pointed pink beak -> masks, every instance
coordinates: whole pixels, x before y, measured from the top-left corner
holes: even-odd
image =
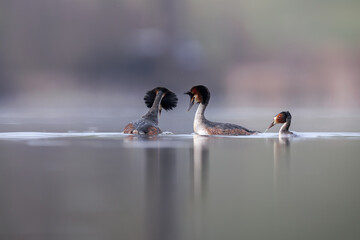
[[[274,119],[265,131],[266,132],[275,125]]]
[[[194,104],[194,99],[192,99],[191,101],[190,99],[190,102],[188,110],[189,112],[190,110]]]

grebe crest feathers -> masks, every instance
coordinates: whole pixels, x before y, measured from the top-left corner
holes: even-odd
[[[166,88],[162,87],[157,87],[147,92],[144,98],[145,103],[148,108],[151,108],[155,99],[157,94],[160,92],[164,95],[160,103],[161,107],[167,111],[171,110],[177,106],[178,99],[175,93],[174,93]]]
[[[210,99],[210,92],[206,86],[202,85],[199,85],[192,87],[190,91],[189,91],[184,94],[188,94],[190,96],[190,100],[192,101],[196,101],[197,103],[208,104]]]

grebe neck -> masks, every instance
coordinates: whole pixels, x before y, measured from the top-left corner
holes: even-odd
[[[286,119],[286,121],[282,126],[279,131],[281,133],[287,133],[289,132],[289,128],[291,124],[291,119]]]
[[[203,123],[205,119],[204,113],[207,106],[207,104],[200,103],[198,107],[195,115],[194,123],[194,127],[195,129],[197,125]]]
[[[158,119],[160,104],[163,97],[163,95],[160,91],[156,96],[151,108],[149,110],[142,118],[153,121],[156,124],[158,124]]]

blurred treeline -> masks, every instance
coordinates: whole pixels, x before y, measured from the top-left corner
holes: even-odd
[[[226,0],[146,0],[0,0],[0,93],[3,104],[54,106],[94,105],[94,106],[126,104],[129,100],[141,97],[146,90],[159,85],[163,85],[182,93],[193,85],[202,83],[211,87],[214,99],[233,106],[285,107],[289,106],[306,107],[340,107],[355,108],[360,106],[360,0],[335,1],[331,0],[286,0],[260,1],[246,0],[242,1]]]

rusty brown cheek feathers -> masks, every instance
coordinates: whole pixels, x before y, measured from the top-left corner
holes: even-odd
[[[195,95],[193,96],[197,98],[195,99],[199,102],[202,102],[202,97],[200,93],[199,95],[199,91],[195,88],[196,89],[192,89],[191,92]]]
[[[278,114],[276,118],[276,123],[285,123],[286,122],[286,118],[285,118],[284,114]]]

